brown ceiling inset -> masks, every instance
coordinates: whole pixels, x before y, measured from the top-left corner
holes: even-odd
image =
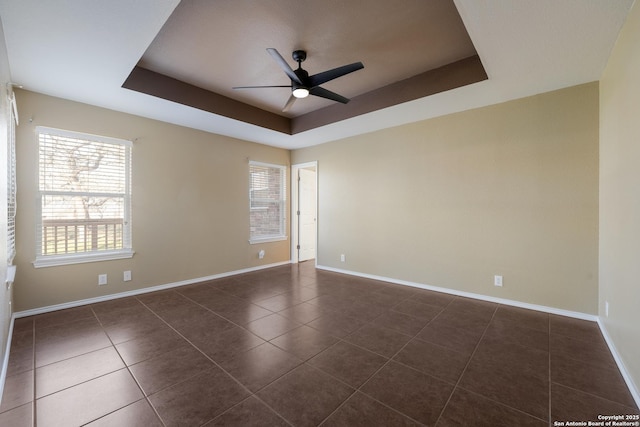
[[[335,104],[292,119],[291,134],[302,132],[360,115],[460,87],[487,79],[486,73],[478,56],[474,56],[456,62],[386,86],[355,97],[347,105]]]
[[[290,119],[229,98],[137,66],[124,83],[122,87],[227,117],[288,134],[295,134],[388,107],[484,80],[487,76],[478,57],[474,56],[456,62],[386,86],[355,97],[347,104],[336,104]]]
[[[483,80],[487,78],[453,0],[404,0],[400,3],[383,0],[302,2],[298,0],[182,0],[149,47],[125,83],[124,87],[281,132],[293,134],[428,95]],[[326,83],[321,86],[353,100],[345,105],[313,96],[298,101],[284,114],[281,110],[290,95],[290,89],[284,88],[234,90],[233,86],[289,85],[291,81],[265,50],[270,47],[276,48],[293,69],[297,66],[291,57],[292,50],[301,49],[307,50],[307,58],[301,67],[313,74],[361,60],[365,68]]]
[[[290,119],[249,105],[181,81],[140,67],[136,66],[121,87],[206,111],[285,133],[290,133]]]

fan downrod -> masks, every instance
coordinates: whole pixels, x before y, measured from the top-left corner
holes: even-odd
[[[299,64],[302,62],[304,62],[307,56],[307,55],[306,51],[302,50],[294,50],[292,54],[292,58]]]

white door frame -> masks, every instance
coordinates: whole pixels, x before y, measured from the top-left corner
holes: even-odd
[[[316,174],[316,210],[315,215],[316,219],[315,230],[316,235],[315,264],[317,267],[318,243],[317,235],[318,219],[318,175],[318,162],[315,161],[297,164],[291,166],[291,229],[290,233],[291,239],[291,263],[299,263],[299,253],[297,247],[298,243],[299,225],[299,217],[297,214],[299,202],[298,197],[299,186],[298,183],[298,170],[300,169],[315,168]]]

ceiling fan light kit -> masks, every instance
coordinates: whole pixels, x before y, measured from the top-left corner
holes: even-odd
[[[290,88],[292,92],[290,97],[282,111],[285,112],[291,107],[296,99],[306,98],[309,94],[345,104],[349,102],[348,98],[323,88],[320,85],[350,73],[365,68],[361,61],[336,68],[310,76],[306,70],[302,69],[301,64],[307,57],[306,51],[302,50],[296,50],[292,53],[292,57],[298,64],[298,68],[294,70],[290,66],[279,53],[275,48],[268,48],[267,51],[287,75],[292,83],[288,86],[280,85],[258,86],[245,86],[233,87],[233,89],[246,89],[263,88],[286,87]]]
[[[292,91],[293,96],[299,99],[306,98],[309,94],[309,90],[305,88],[301,87],[296,87],[298,88],[294,88]]]

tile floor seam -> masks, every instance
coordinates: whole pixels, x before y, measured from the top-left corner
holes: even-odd
[[[451,385],[455,388],[457,384],[449,380],[438,377],[433,374],[425,372],[421,370],[411,366],[405,363],[395,359],[391,359],[390,361],[392,361],[399,365],[421,374],[426,375],[435,379],[446,383]]]
[[[149,398],[149,396],[144,395],[144,399],[147,403],[155,415],[156,417],[164,427],[168,427],[165,421],[161,416],[157,410],[157,409],[152,403]]]
[[[131,370],[131,366],[135,366],[136,364],[130,366],[126,364],[126,362],[111,339],[112,338],[107,335],[115,350],[125,365],[126,368],[140,390],[144,398],[148,403],[161,423],[166,426],[164,420],[160,415],[156,408],[149,399],[151,396],[178,384],[182,383],[189,379],[193,378],[197,375],[199,375],[204,371],[201,371],[187,378],[155,391],[154,393],[147,395],[138,379]],[[225,370],[198,347],[178,331],[157,313],[143,302],[139,301],[144,307],[157,317],[197,351],[205,357],[221,370],[244,388],[250,393],[252,393]],[[143,361],[137,362],[142,363]]]
[[[227,318],[213,310],[186,296],[182,294],[179,294],[184,298],[191,301],[215,315],[231,323],[235,326],[240,328],[265,341],[265,342],[269,342],[298,328],[307,324],[298,322],[285,316],[279,314],[267,308],[261,307],[271,312],[272,313],[253,320],[249,322],[245,325],[239,324],[230,319]],[[297,323],[300,323],[300,325],[268,340],[258,335],[244,326],[248,325],[248,324],[258,320],[263,319],[274,314]],[[160,316],[158,313],[153,312],[153,309],[149,308],[153,313],[168,325],[172,326],[162,318]],[[247,300],[248,303],[253,304],[253,302]]]
[[[549,397],[548,401],[549,409],[549,419],[546,421],[551,425],[552,418],[551,399],[551,389],[552,385],[551,380],[551,319],[549,318],[548,332],[549,336],[547,339],[549,348],[549,380],[548,378],[549,384],[549,391],[548,389]]]
[[[306,364],[310,367],[323,373],[330,376],[348,387],[357,391],[358,391],[361,386],[355,387],[347,382],[331,373],[327,372],[320,367],[317,367],[313,365],[308,363],[311,359],[323,353],[336,345],[341,342],[346,343],[352,345],[354,345],[350,343],[345,341],[340,340],[335,343],[321,352],[313,356],[303,363]],[[371,376],[376,375],[374,374],[370,375],[365,382],[368,381]],[[365,349],[361,347],[360,348],[364,350],[369,351]]]
[[[276,414],[282,419],[286,421],[288,425],[295,427],[288,419],[265,401],[258,395],[259,392],[265,389],[272,384],[283,378],[286,375],[303,365],[307,365],[305,361],[299,365],[286,372],[258,390],[246,399],[253,397],[259,400],[263,404]],[[319,369],[309,365],[307,366],[317,370]],[[320,371],[324,374],[328,374],[323,371]],[[230,408],[225,411],[226,412],[232,408]],[[353,388],[353,387],[347,385],[348,387]],[[223,413],[218,416],[220,416],[225,413]],[[349,398],[352,396],[350,394]],[[349,399],[347,398],[345,401]],[[343,401],[341,404],[345,402]]]
[[[156,316],[190,345],[204,356],[226,375],[230,378],[249,394],[243,401],[253,396],[275,413],[281,418],[285,418],[282,415],[269,405],[242,383],[232,375],[219,363],[210,357],[180,332],[149,308]],[[155,406],[151,402],[149,398],[153,395],[181,383],[185,382],[187,380],[182,380],[155,392],[151,395],[147,396],[142,390],[143,394],[158,417],[166,427],[166,424],[158,412]],[[240,403],[240,401],[220,413],[213,418],[204,422],[203,425],[222,415],[233,407]],[[132,376],[140,388],[141,388],[135,376],[131,373]],[[190,379],[203,372],[199,372],[188,378]],[[285,373],[274,380],[274,382],[287,374]],[[292,371],[291,370],[286,372],[288,373]],[[249,351],[250,349],[244,350]]]
[[[198,305],[199,306],[205,309],[219,317],[239,327],[243,327],[243,326],[236,323],[232,320],[226,317],[210,308],[187,296],[185,296],[181,294],[182,296]],[[253,321],[262,319],[272,314],[278,314],[267,308],[263,307],[260,307],[268,311],[272,312],[271,313],[252,320],[250,323]],[[249,300],[248,303],[253,304]]]
[[[416,339],[421,342],[424,343],[434,346],[447,351],[453,352],[460,355],[463,355],[470,358],[470,356],[466,356],[467,353],[461,351],[457,349],[452,348],[433,342],[422,339],[416,335],[417,336],[413,337],[411,341],[415,340]]]
[[[382,313],[381,315],[369,321],[363,321],[366,323],[373,326],[381,328],[385,330],[394,332],[402,335],[406,337],[410,337],[412,339],[424,329],[424,327],[423,327],[415,334],[411,334],[397,330],[397,329],[390,328],[386,326],[375,323],[374,324],[374,320],[381,316],[385,314],[386,313]],[[353,332],[353,333],[357,332],[357,330]],[[367,325],[363,325],[363,328],[365,326]]]
[[[166,427],[166,423],[164,421],[161,417],[156,408],[152,405],[148,395],[145,392],[137,377],[132,373],[130,366],[126,362],[122,356],[122,355],[109,335],[104,329],[104,325],[95,312],[94,307],[91,305],[91,309],[94,313],[98,319],[99,324],[100,324],[108,338],[114,350],[124,365],[134,382],[135,382],[143,397],[140,400],[144,399],[148,404],[155,415],[162,425]],[[138,301],[144,308],[154,313],[140,301]],[[123,408],[118,408],[112,412],[118,411]],[[129,404],[136,403],[133,402]]]
[[[393,408],[385,403],[380,401],[374,397],[364,392],[359,390],[355,390],[349,397],[342,401],[338,407],[319,423],[318,422],[318,427],[321,427],[325,423],[336,413],[354,396],[359,393],[378,403],[388,409],[405,418],[409,419],[415,423],[421,426],[426,426],[426,424],[420,422],[409,415],[399,411],[397,409]]]
[[[430,319],[426,326],[422,329],[424,330],[430,324],[442,315],[445,311],[453,302],[457,298],[457,296],[453,298],[436,314],[432,319]]]
[[[47,395],[42,396],[38,398],[34,398],[33,405],[34,403],[34,411],[38,401],[47,397],[52,396],[60,392],[71,389],[77,386],[88,383],[99,378],[101,378],[119,371],[126,369],[132,377],[136,384],[140,390],[142,397],[141,398],[122,407],[116,408],[112,410],[112,411],[102,415],[97,418],[87,421],[84,425],[91,423],[110,414],[126,407],[133,403],[143,399],[146,397],[143,391],[139,385],[135,377],[131,373],[126,366],[116,370],[105,374],[94,377],[90,379],[58,390]],[[34,423],[33,427],[37,427],[37,420],[38,419],[34,418]]]
[[[254,395],[250,390],[239,381],[220,366],[218,365],[196,373],[179,381],[160,389],[149,395],[143,394],[158,417],[166,427],[166,424],[154,405],[152,403],[150,399],[153,396],[184,383],[208,371],[212,371],[216,368],[221,370],[226,375],[235,382],[243,389],[248,392],[248,396],[235,404],[223,410],[214,417],[206,420],[200,425],[203,426],[229,410],[234,406]],[[211,362],[215,363],[217,362],[213,361]]]
[[[213,419],[209,420],[202,424],[202,426],[206,425],[206,424],[216,420],[224,415],[228,412],[241,405],[245,402],[253,398],[257,399],[259,401],[263,404],[268,408],[281,419],[291,427],[296,427],[274,409],[261,399],[254,393],[227,409],[223,412],[219,414],[215,417]]]
[[[461,372],[456,383],[453,388],[447,400],[434,425],[437,425],[445,411],[451,400],[463,377],[479,347],[483,340],[490,325],[493,320],[498,309],[498,304],[494,310],[490,319],[484,329],[482,335],[479,339],[474,348],[474,349]]]
[[[456,389],[460,389],[466,392],[471,393],[481,398],[489,401],[503,407],[508,408],[519,413],[535,419],[548,424],[548,421],[529,413],[517,408],[511,406],[502,402],[468,389],[463,386],[457,386]]]
[[[143,400],[147,401],[149,400],[145,398],[147,397],[143,397],[126,405],[120,408],[117,408],[108,413],[104,414],[99,417],[89,421],[86,423],[81,426],[85,426],[95,422],[106,417],[115,413],[122,409],[126,408],[135,404]],[[161,422],[164,427],[166,427],[166,424],[158,417],[159,421]]]
[[[386,358],[384,359],[392,360],[392,358],[396,356],[395,352],[394,355],[390,357],[377,352],[374,350],[365,347],[357,343],[352,342],[350,341],[346,341],[343,337],[341,340],[347,343],[358,347],[362,349],[373,353],[377,355]],[[403,345],[399,351],[400,351],[414,338],[410,338],[408,342]],[[353,333],[357,332],[361,329],[359,327],[357,330],[353,331]],[[352,334],[348,334],[345,338],[349,337]],[[391,330],[391,331],[396,332],[396,331]]]
[[[388,365],[393,361],[396,356],[404,350],[404,348],[423,330],[421,330],[412,338],[406,343],[402,346],[390,357],[383,356],[379,354],[360,346],[357,346],[378,355],[387,358],[386,362],[370,375],[360,386],[356,388],[356,393],[358,392],[362,393],[370,398],[383,405],[390,408],[417,423],[421,425],[425,425],[423,423],[419,422],[413,418],[409,415],[399,411],[380,401],[376,398],[367,393],[362,390],[372,379]],[[442,409],[440,415],[443,413],[447,405],[445,404]],[[420,371],[416,370],[422,374],[425,374]],[[433,424],[436,425],[437,421]],[[358,345],[349,343],[353,345]],[[455,390],[455,387],[452,389]]]
[[[605,365],[601,363],[594,363],[590,361],[574,357],[570,355],[562,354],[555,353],[550,351],[550,357],[554,356],[561,359],[566,359],[571,361],[580,363],[604,370],[614,373],[620,373],[619,368],[615,365],[615,361],[613,361],[613,364]]]
[[[272,381],[258,389],[246,398],[254,397],[287,422],[288,425],[294,426],[282,414],[258,396],[259,392],[265,389],[296,369],[303,365],[320,372],[321,374],[329,376],[354,391],[345,399],[338,406],[331,414],[336,411],[346,403],[354,394],[358,392],[356,389],[342,380],[323,370],[307,363],[309,361],[303,361],[302,363],[291,369],[274,379]],[[229,408],[215,418],[217,418],[233,408]],[[316,425],[321,425],[329,417],[327,417]],[[243,402],[239,402],[236,406]]]
[[[322,374],[327,375],[345,385],[353,391],[349,396],[344,399],[331,413],[318,423],[315,425],[319,426],[323,423],[334,413],[340,408],[353,396],[358,393],[358,389],[355,388],[338,378],[326,372],[319,368],[317,368],[312,365],[305,363],[308,367],[320,372]]]
[[[247,390],[251,395],[251,391],[247,387],[242,384],[234,377],[221,366],[221,365],[208,355],[190,340],[179,331],[163,319],[156,313],[154,312],[155,315],[170,328],[197,351],[214,364],[217,368],[221,369],[224,373],[230,377],[236,382],[241,385],[241,387]]]
[[[301,359],[302,363],[292,368],[271,381],[251,394],[279,416],[284,419],[287,419],[275,409],[269,405],[262,399],[258,395],[259,392],[265,389],[299,367],[304,365],[325,375],[329,376],[354,391],[345,399],[341,403],[334,411],[336,411],[358,391],[356,388],[345,382],[341,379],[323,370],[308,363],[309,360],[332,347],[343,340],[338,339],[338,341],[329,347],[305,360]],[[327,419],[325,417],[325,420],[321,421],[318,426]],[[286,352],[289,353],[286,349],[281,349]],[[271,345],[273,345],[277,347],[276,343]],[[286,422],[291,425],[288,421]]]
[[[108,345],[104,345],[106,346],[98,348],[83,353],[79,353],[72,356],[66,357],[62,359],[56,360],[49,363],[43,364],[45,365],[36,366],[35,369],[36,370],[53,365],[54,364],[73,359],[77,357],[84,356],[97,351],[103,350],[110,347],[114,347],[113,343]],[[104,333],[108,336],[106,332]]]
[[[35,318],[32,322],[32,357],[33,383],[32,385],[33,389],[32,393],[33,393],[31,404],[31,410],[32,418],[31,420],[33,427],[37,427],[36,395],[36,331]],[[10,353],[8,356],[10,357]]]
[[[389,311],[394,311],[394,312],[406,315],[416,319],[422,320],[424,319],[413,315],[409,313],[399,311],[394,309],[396,307],[394,306],[395,307],[388,310]],[[445,309],[437,306],[433,306],[428,304],[418,303],[421,304],[426,305],[432,307],[438,308],[439,310],[437,314],[432,318],[427,321],[429,322],[443,311]],[[401,301],[398,305],[402,303]],[[407,302],[405,301],[407,300],[403,301],[403,302]]]
[[[350,336],[355,333],[359,330],[366,325],[364,325],[355,330],[344,337],[343,338],[337,337],[339,340],[348,344],[353,345],[361,349],[372,353],[385,358],[389,360],[387,362],[392,360],[414,339],[420,339],[416,337],[435,319],[435,317],[429,321],[422,329],[415,334],[395,353],[389,357],[381,354],[375,351],[362,346],[356,343],[351,342],[344,339]],[[374,324],[365,321],[365,323],[371,324],[374,326],[383,328],[383,329],[398,333],[404,336],[408,337],[411,335],[401,333],[401,332],[378,325]],[[448,350],[452,350],[448,348],[443,346],[438,346]],[[377,371],[372,375],[370,376],[376,375]],[[381,369],[385,366],[383,365],[380,369]],[[454,351],[458,352],[457,350],[453,350]],[[370,377],[366,380],[367,380],[372,377]],[[363,383],[361,386],[365,384]]]
[[[79,385],[85,384],[96,379],[105,377],[115,372],[120,371],[127,368],[126,366],[121,367],[121,368],[108,372],[92,377],[89,379],[73,384],[64,387],[44,395],[35,398],[34,401],[40,400],[47,397],[55,394],[72,388]]]
[[[258,393],[283,377],[299,367],[307,363],[303,360],[283,349],[269,342],[267,342],[260,345],[266,344],[270,344],[275,346],[279,349],[297,358],[301,362],[293,367],[287,370],[277,377],[270,381],[266,384],[258,388],[255,392],[247,388],[251,394],[257,394]],[[228,375],[233,376],[229,372]]]
[[[170,328],[177,333],[191,345],[199,351],[204,354],[196,345],[189,340],[180,332],[168,322],[158,313],[149,307],[147,307],[157,318],[163,322]],[[222,316],[208,308],[198,303],[196,304],[199,305],[206,309],[206,310],[237,327],[241,328],[264,341],[267,341],[240,325]],[[186,299],[190,299],[181,294],[180,295]],[[143,304],[145,302],[140,302]]]
[[[610,403],[626,407],[632,409],[636,410],[640,409],[640,408],[634,408],[624,403],[618,401],[612,400],[606,397],[599,395],[591,393],[588,391],[580,389],[561,383],[554,381],[550,381],[551,385],[556,385],[584,394],[588,395],[592,397],[606,401]]]
[[[394,412],[399,414],[407,418],[421,426],[425,426],[427,425],[417,420],[410,415],[400,411],[383,402],[379,400],[373,396],[361,390],[355,390],[357,391],[353,394],[360,393],[378,403],[393,411]],[[346,401],[345,399],[345,402],[340,406],[343,406]],[[444,408],[443,406],[443,410],[444,412]],[[435,423],[434,426],[436,425]]]
[[[142,389],[143,396],[149,398],[169,389],[184,383],[205,373],[213,370],[217,366],[212,366],[208,368],[197,372],[185,377],[182,377],[180,380],[170,384],[158,389],[147,395]],[[134,379],[135,381],[135,376]]]

